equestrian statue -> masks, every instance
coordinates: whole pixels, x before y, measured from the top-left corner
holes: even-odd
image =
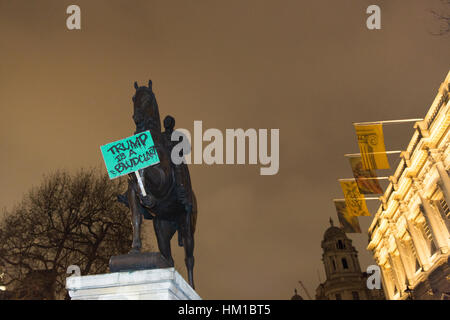
[[[135,173],[128,174],[128,190],[123,194],[118,196],[118,200],[130,208],[133,234],[132,241],[132,246],[129,256],[140,254],[141,246],[140,229],[143,218],[152,220],[159,250],[170,266],[174,265],[170,242],[175,233],[178,232],[178,245],[184,247],[186,264],[189,284],[194,288],[193,270],[194,264],[194,237],[197,215],[197,206],[195,194],[192,189],[189,171],[187,166],[183,161],[180,165],[174,163],[171,156],[172,150],[177,141],[173,142],[171,138],[175,123],[175,119],[169,115],[163,120],[165,132],[162,132],[158,105],[152,87],[151,79],[147,86],[138,86],[136,81],[134,85],[136,92],[132,99],[134,111],[133,117],[136,127],[135,134],[150,130],[160,162],[155,165],[138,170],[146,193],[145,197],[141,193]]]

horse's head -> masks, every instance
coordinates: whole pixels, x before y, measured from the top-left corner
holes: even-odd
[[[144,86],[139,87],[136,81],[134,85],[136,92],[132,99],[134,107],[133,119],[136,125],[136,130],[135,134],[148,130],[150,130],[152,136],[158,136],[161,132],[161,127],[159,110],[157,102],[154,94],[152,90],[152,82],[153,81],[149,80],[148,87]]]
[[[150,79],[147,86],[138,86],[136,81],[134,85],[136,92],[132,99],[134,108],[133,119],[136,125],[136,130],[135,134],[149,130],[155,143],[156,149],[161,163],[144,169],[145,186],[152,195],[157,198],[163,197],[170,189],[173,183],[172,178],[170,160],[170,154],[166,147],[166,144],[162,141],[162,137],[160,117],[158,105],[154,94],[152,90],[152,82]]]

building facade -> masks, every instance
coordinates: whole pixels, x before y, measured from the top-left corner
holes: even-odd
[[[326,281],[318,286],[316,290],[316,300],[362,300],[383,299],[384,297],[381,290],[369,290],[367,287],[367,274],[362,272],[360,266],[358,258],[358,252],[352,244],[352,240],[350,240],[342,229],[334,226],[332,220],[330,219],[331,226],[325,231],[323,240],[321,245],[323,250],[322,260],[324,265],[326,276]]]
[[[390,179],[390,183],[381,199],[380,206],[369,229],[369,239],[368,250],[372,251],[375,260],[380,268],[386,299],[446,299],[450,293],[449,237],[450,215],[450,181],[448,173],[450,166],[450,137],[449,126],[450,122],[449,103],[450,76],[449,72],[430,108],[424,119],[414,125],[415,131],[407,148],[401,155],[401,161],[394,174]]]

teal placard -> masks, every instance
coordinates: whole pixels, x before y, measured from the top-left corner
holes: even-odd
[[[104,145],[100,147],[103,157],[110,179],[113,179],[158,163],[160,162],[150,131],[146,131],[136,135]]]

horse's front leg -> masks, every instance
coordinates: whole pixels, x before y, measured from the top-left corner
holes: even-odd
[[[135,189],[132,185],[133,182],[130,181],[128,191],[128,197],[129,205],[131,212],[131,219],[133,234],[132,248],[130,253],[135,253],[140,252],[141,247],[142,247],[140,235],[140,229],[142,221],[142,215],[139,209],[140,204],[139,203]]]

